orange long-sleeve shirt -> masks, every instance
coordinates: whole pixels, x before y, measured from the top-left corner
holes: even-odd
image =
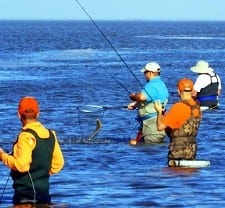
[[[27,132],[21,132],[19,135],[17,142],[14,144],[13,151],[13,155],[8,154],[6,153],[2,153],[2,160],[5,165],[14,170],[16,170],[20,172],[25,172],[29,170],[30,169],[30,165],[32,162],[32,152],[36,145],[36,140],[32,134]],[[64,164],[64,158],[60,147],[56,137],[55,146],[53,152],[51,167],[49,171],[50,174],[54,174],[57,173],[63,168]],[[38,134],[40,138],[48,138],[49,134],[48,129],[45,128],[40,122],[36,121],[28,124],[23,127],[23,130],[28,129],[32,129]],[[53,132],[54,134],[55,136],[55,132]]]

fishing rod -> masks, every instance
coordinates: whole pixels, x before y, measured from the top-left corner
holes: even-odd
[[[108,73],[112,79],[114,79],[125,91],[129,94],[131,94],[131,91],[127,90],[129,89],[125,87],[122,83],[123,82],[118,81],[109,71]],[[103,67],[98,63],[98,65],[101,69]]]
[[[136,76],[132,70],[130,68],[118,51],[113,45],[101,29],[96,23],[93,19],[89,14],[87,11],[79,1],[80,0],[75,0],[78,5],[81,9],[88,17],[96,28],[107,42],[117,55],[135,79],[139,85],[143,88],[143,86],[140,81]],[[131,93],[125,86],[109,73],[112,78],[123,88],[128,92],[129,95]],[[144,87],[145,92],[149,95],[149,94]]]
[[[89,14],[85,8],[81,4],[78,0],[75,0],[78,5],[82,10],[82,11],[86,14],[93,24],[104,38],[107,42],[117,55],[120,59],[122,62],[130,72],[135,79],[141,87],[143,87],[142,83],[140,81],[136,76],[132,70],[130,68],[126,62],[115,47],[113,45],[101,29],[96,23],[93,19]],[[125,86],[109,73],[112,78],[123,88],[129,93],[131,92],[125,87]],[[147,92],[146,92],[147,94],[149,93]],[[173,91],[172,94],[174,94]]]
[[[97,29],[107,42],[110,46],[115,52],[122,62],[130,72],[141,87],[143,87],[143,86],[136,76],[125,61],[118,51],[113,45],[104,33],[100,28],[89,14],[81,4],[78,0],[75,0],[79,6],[83,11],[89,18],[94,25]],[[125,87],[121,85],[122,84],[117,81],[124,89]],[[130,93],[127,89],[125,90],[129,92],[127,93]]]

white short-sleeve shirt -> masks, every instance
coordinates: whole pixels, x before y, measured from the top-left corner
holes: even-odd
[[[196,92],[200,92],[201,89],[204,88],[210,84],[211,84],[211,79],[212,79],[212,83],[216,83],[217,81],[218,78],[219,86],[218,84],[218,88],[220,91],[222,87],[221,86],[221,82],[220,78],[216,73],[216,78],[215,76],[214,76],[211,78],[208,74],[199,74],[199,75],[196,80],[194,84],[194,89]],[[210,75],[215,75],[214,73],[213,73]]]

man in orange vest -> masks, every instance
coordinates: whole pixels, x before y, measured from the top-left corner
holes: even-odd
[[[162,106],[160,102],[156,102],[154,106],[157,112],[157,126],[159,131],[165,130],[170,139],[170,142],[168,156],[168,166],[175,166],[175,160],[183,160],[181,159],[190,160],[194,160],[196,157],[197,148],[196,137],[201,118],[201,114],[200,107],[197,101],[192,98],[192,93],[194,84],[191,79],[186,78],[182,78],[184,79],[179,80],[177,85],[178,93],[180,97],[180,101],[172,105],[170,109],[163,115],[163,110]]]

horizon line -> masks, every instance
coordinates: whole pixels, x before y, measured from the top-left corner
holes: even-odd
[[[198,19],[156,19],[152,20],[148,19],[95,19],[95,21],[134,21],[151,22],[225,22],[225,20],[221,20],[215,19],[216,20]],[[88,19],[47,19],[29,18],[31,19],[23,18],[19,19],[9,18],[0,18],[0,21],[91,21]]]

